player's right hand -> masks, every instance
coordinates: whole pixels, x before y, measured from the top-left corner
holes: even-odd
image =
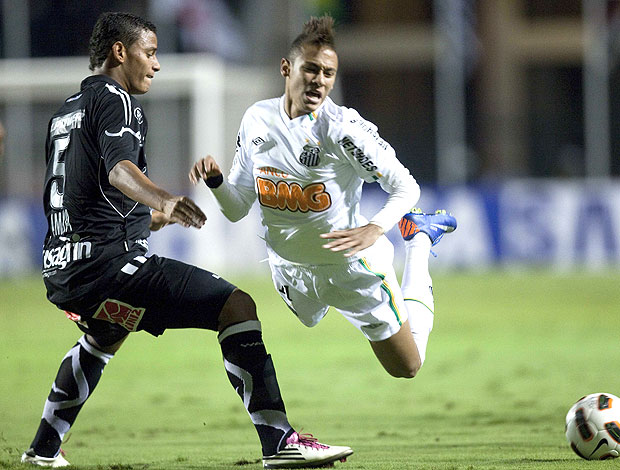
[[[185,227],[190,227],[201,228],[204,224],[206,220],[206,216],[200,208],[189,198],[185,196],[176,196],[165,201],[164,206],[162,211],[169,220]]]
[[[212,156],[208,155],[195,163],[190,172],[189,177],[190,181],[194,184],[198,184],[201,180],[205,180],[205,181],[209,178],[216,177],[222,175],[222,172],[219,166],[215,160]]]

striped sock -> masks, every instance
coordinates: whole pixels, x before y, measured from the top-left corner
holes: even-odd
[[[31,447],[37,455],[44,457],[55,457],[60,451],[60,446],[63,438],[75,421],[80,410],[85,402],[92,393],[98,382],[105,366],[113,356],[100,351],[87,342],[86,337],[82,336],[75,345],[65,356],[62,361],[51,390],[45,404],[41,421]]]
[[[274,455],[282,447],[285,440],[293,431],[287,419],[284,403],[281,397],[271,356],[267,354],[262,339],[260,321],[246,321],[229,326],[218,335],[229,380],[242,399],[261,441],[263,456]]]

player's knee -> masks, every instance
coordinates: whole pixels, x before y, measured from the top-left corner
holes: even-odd
[[[219,329],[220,331],[231,324],[249,320],[257,320],[256,305],[251,296],[245,292],[239,289],[235,289],[230,295],[220,313],[219,320]]]
[[[238,311],[239,315],[245,316],[249,317],[246,319],[256,319],[256,305],[253,299],[250,295],[243,291],[239,289],[235,289],[229,298],[227,302],[231,302],[234,309]]]
[[[418,360],[413,360],[413,361],[406,363],[398,365],[387,370],[388,373],[394,377],[399,378],[403,378],[410,379],[415,377],[419,371],[421,367],[421,362]]]
[[[105,353],[114,355],[120,348],[125,340],[126,340],[127,336],[124,337],[118,341],[112,344],[108,345],[100,345],[94,337],[86,333],[86,339],[88,343],[100,351]]]
[[[398,375],[393,375],[396,377],[401,378],[410,379],[414,378],[417,374],[419,370],[419,368],[417,368],[413,367],[413,368],[402,369],[399,373]]]
[[[407,370],[405,376],[404,374],[404,378],[414,378],[418,373],[420,369],[422,364],[418,361],[418,362]]]

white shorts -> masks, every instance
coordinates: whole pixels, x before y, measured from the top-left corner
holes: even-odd
[[[289,262],[268,249],[273,281],[283,300],[304,325],[311,327],[316,325],[327,313],[330,306],[335,308],[371,341],[380,341],[390,337],[400,330],[401,325],[407,320],[407,314],[400,286],[393,268],[393,246],[383,235],[373,246],[361,252],[364,256],[354,261],[337,265],[308,265]]]

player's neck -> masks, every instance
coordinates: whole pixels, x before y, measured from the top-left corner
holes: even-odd
[[[92,75],[101,75],[106,76],[112,79],[118,83],[125,91],[129,92],[128,86],[124,76],[119,67],[106,67],[105,64],[101,67],[95,68]]]

